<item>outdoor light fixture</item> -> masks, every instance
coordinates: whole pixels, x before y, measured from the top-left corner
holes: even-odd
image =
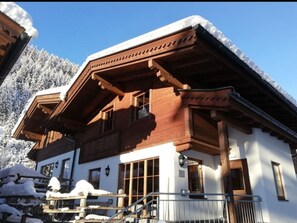
[[[110,169],[109,165],[105,168],[105,172],[106,176],[109,176],[110,172]]]
[[[180,154],[178,158],[179,159],[179,163],[180,167],[183,167],[185,163],[186,165],[187,161],[187,157],[184,155]]]
[[[58,160],[55,164],[55,168],[58,168],[59,163]]]

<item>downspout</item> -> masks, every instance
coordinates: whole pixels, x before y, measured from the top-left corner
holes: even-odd
[[[66,139],[73,142],[73,147],[74,151],[73,153],[72,162],[70,174],[69,188],[71,188],[72,187],[73,175],[75,165],[76,153],[77,152],[76,145],[76,141],[74,137],[72,135],[70,139],[69,136],[66,135],[65,139]]]
[[[75,164],[76,154],[77,151],[76,146],[76,142],[74,139],[74,149],[72,161],[70,176],[69,188],[71,189],[72,186],[73,176]]]

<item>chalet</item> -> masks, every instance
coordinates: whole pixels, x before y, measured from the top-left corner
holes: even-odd
[[[1,2],[0,5],[0,86],[8,74],[13,66],[32,37],[37,34],[37,30],[27,21],[28,14],[24,10],[14,3],[10,2]]]
[[[89,56],[69,85],[64,87],[38,93],[32,100],[12,132],[14,138],[37,142],[27,155],[37,163],[37,170],[49,176],[56,176],[70,181],[70,187],[83,178],[90,181],[95,187],[116,192],[122,188],[127,195],[124,201],[125,205],[130,205],[154,192],[153,197],[159,193],[168,200],[171,195],[176,199],[176,204],[158,211],[160,220],[171,221],[183,220],[187,221],[201,219],[202,214],[197,204],[201,202],[210,204],[213,200],[211,196],[226,196],[228,205],[221,208],[212,203],[209,210],[202,212],[213,212],[222,209],[222,215],[215,213],[212,218],[220,222],[296,222],[297,217],[296,174],[292,157],[296,156],[297,140],[297,103],[258,68],[229,40],[207,20],[198,16],[191,16]],[[178,194],[188,201],[187,206],[181,207],[177,201]],[[251,206],[245,209],[241,209],[240,203],[249,202]],[[181,220],[180,211],[185,215]],[[209,216],[201,220],[210,220]]]

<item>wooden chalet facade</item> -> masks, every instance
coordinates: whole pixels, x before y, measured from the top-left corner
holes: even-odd
[[[35,141],[37,145],[28,153],[29,157],[37,162],[37,169],[46,173],[73,180],[72,185],[80,179],[88,179],[101,188],[116,191],[121,187],[129,195],[125,204],[130,204],[150,192],[180,192],[183,188],[193,193],[222,193],[248,195],[260,195],[263,200],[263,217],[266,222],[279,222],[280,218],[292,223],[296,216],[297,199],[294,192],[297,184],[292,155],[296,154],[297,142],[297,114],[296,105],[290,101],[226,46],[217,38],[200,22],[201,18],[194,16],[182,20],[143,36],[133,39],[89,57],[66,91],[59,89],[55,92],[40,94],[35,97],[26,113],[20,120],[13,134],[14,138]],[[60,91],[67,94],[64,98],[60,99]],[[96,181],[92,181],[92,173],[98,177]],[[183,159],[187,160],[186,164],[180,163]],[[104,173],[109,168],[110,172]]]

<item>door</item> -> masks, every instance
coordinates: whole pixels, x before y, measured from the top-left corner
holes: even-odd
[[[252,198],[252,197],[245,195],[252,195],[251,190],[249,176],[247,161],[246,159],[241,159],[239,160],[231,160],[230,163],[230,167],[231,179],[233,190],[234,197],[237,222],[240,223],[254,223],[255,221],[255,209],[253,205]]]
[[[245,159],[242,159],[238,160],[231,160],[230,163],[230,168],[231,178],[233,190],[233,194],[238,195],[251,195],[251,190],[249,177],[248,170],[247,160]]]

